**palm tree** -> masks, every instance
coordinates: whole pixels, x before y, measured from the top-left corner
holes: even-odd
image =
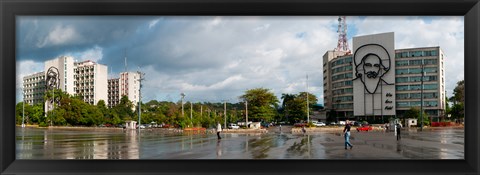
[[[287,113],[288,113],[287,107],[289,103],[293,102],[296,96],[294,94],[290,94],[282,93],[281,99],[283,100],[282,103],[282,107],[284,110],[285,114],[285,118],[288,122],[288,117]]]

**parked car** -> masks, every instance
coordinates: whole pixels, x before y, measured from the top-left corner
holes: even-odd
[[[239,129],[239,126],[237,124],[231,123],[228,125],[229,130],[230,129]]]
[[[318,127],[322,126],[326,126],[326,124],[322,122],[314,121],[312,121],[313,124]]]
[[[307,123],[296,123],[295,122],[294,127],[303,127],[307,125]]]
[[[357,128],[357,130],[358,132],[363,131],[368,131],[366,132],[373,130],[372,126],[368,125],[364,125],[362,126]]]

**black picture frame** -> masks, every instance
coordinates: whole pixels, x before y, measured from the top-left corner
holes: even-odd
[[[479,174],[480,163],[479,138],[479,92],[480,68],[479,60],[480,5],[478,0],[326,0],[168,0],[99,0],[0,0],[0,37],[2,41],[0,49],[0,156],[0,174],[210,174],[357,174],[469,174]],[[465,105],[465,160],[459,160],[15,160],[15,95],[15,77],[16,73],[15,54],[15,19],[16,15],[217,15],[221,16],[244,15],[250,16],[255,15],[292,15],[296,16],[315,15],[379,15],[386,16],[435,15],[456,15],[465,17],[465,90],[466,96]]]

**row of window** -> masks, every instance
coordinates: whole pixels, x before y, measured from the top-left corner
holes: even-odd
[[[354,83],[350,80],[346,81],[345,81],[334,83],[332,84],[333,88],[335,88],[347,86],[352,86],[353,84]]]
[[[353,88],[344,88],[346,89],[333,90],[333,95],[338,95],[345,94],[349,93],[349,94],[353,93]]]
[[[406,74],[421,74],[422,70],[421,68],[409,68],[405,69],[397,69],[395,70],[397,75]],[[428,68],[424,68],[424,72],[429,73],[435,73],[437,72],[437,68],[435,67],[426,67]]]
[[[345,104],[333,104],[333,108],[336,109],[352,109],[353,107],[353,103],[347,103]]]
[[[332,70],[332,74],[334,74],[338,72],[341,72],[348,71],[352,70],[352,65],[347,65],[349,66],[339,67]]]
[[[40,98],[44,96],[44,94],[42,93],[38,93],[40,94],[26,95],[25,94],[25,98]]]
[[[431,50],[429,51],[406,51],[398,53],[395,54],[395,58],[408,58],[415,57],[432,56],[438,56],[438,54],[437,50]]]
[[[422,60],[399,60],[401,61],[396,61],[396,66],[400,67],[403,66],[409,66],[422,65]],[[438,64],[438,60],[436,59],[423,59],[424,66],[425,65],[436,65]]]
[[[343,96],[341,97],[335,97],[332,99],[334,103],[335,102],[340,102],[349,101],[353,101],[353,96]]]
[[[421,85],[396,85],[396,90],[398,91],[402,91],[417,90],[421,90]],[[423,87],[424,90],[437,90],[438,88],[438,84],[424,84]]]
[[[45,79],[45,76],[40,76],[42,77],[36,77],[25,79],[24,78],[24,82],[25,82],[40,81]]]
[[[400,99],[420,99],[421,97],[421,93],[404,93],[400,94],[396,94],[396,98],[397,100]],[[438,93],[434,92],[432,93],[423,93],[423,98],[438,98]]]
[[[353,75],[352,73],[344,73],[346,74],[341,74],[333,76],[332,77],[332,81],[334,81],[342,79],[350,79],[354,76]]]
[[[410,102],[396,102],[396,106],[400,108],[401,107],[420,107],[421,102],[419,101],[414,101]],[[424,105],[422,106],[427,107],[436,107],[438,106],[438,102],[436,101],[424,101]]]
[[[333,67],[337,65],[345,64],[346,63],[351,63],[352,61],[352,57],[345,57],[347,58],[343,58],[332,62],[331,65]]]
[[[420,82],[421,80],[422,76],[413,76],[411,77],[396,77],[396,83],[413,82]],[[426,76],[422,77],[425,79],[423,79],[424,82],[433,81],[437,81],[438,77],[436,76]]]

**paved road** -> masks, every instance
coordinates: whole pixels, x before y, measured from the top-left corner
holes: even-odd
[[[304,134],[300,133],[296,134],[281,132],[274,128],[267,134],[222,134],[223,139],[218,141],[215,134],[191,135],[173,135],[155,130],[135,131],[86,129],[82,130],[60,129],[17,128],[17,159],[464,159],[464,128],[446,128],[433,130],[402,132],[402,139],[398,142],[393,132],[360,132],[352,131],[351,142],[355,147],[351,150],[345,150],[343,136],[338,132],[318,132]]]

